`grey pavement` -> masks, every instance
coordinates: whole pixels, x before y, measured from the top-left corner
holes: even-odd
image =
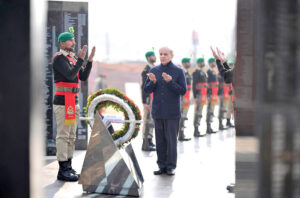
[[[142,195],[139,197],[146,198],[168,198],[191,197],[216,198],[232,198],[236,196],[226,190],[226,186],[231,183],[235,183],[235,130],[231,129],[225,130],[205,137],[197,138],[193,138],[193,106],[191,106],[188,116],[189,119],[186,124],[185,133],[187,137],[192,137],[192,140],[187,142],[178,142],[178,162],[175,176],[154,176],[152,171],[157,170],[156,159],[156,152],[147,152],[141,151],[142,139],[141,133],[132,142],[133,147],[143,174],[145,181],[143,185]],[[43,169],[43,186],[45,197],[48,198],[96,197],[102,198],[115,197],[125,197],[123,196],[116,196],[96,194],[85,194],[82,190],[82,186],[76,182],[63,182],[56,180],[58,165],[54,156],[44,156],[45,165]],[[73,161],[73,165],[76,171],[80,172],[86,151],[76,151]],[[204,132],[206,127],[204,118],[201,122],[201,131]],[[213,129],[218,129],[217,119],[215,117]]]

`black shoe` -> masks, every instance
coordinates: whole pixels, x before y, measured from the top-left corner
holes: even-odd
[[[230,119],[227,119],[227,121],[226,125],[228,128],[232,128],[235,127],[230,121]]]
[[[190,141],[191,139],[192,138],[188,138],[182,137],[177,139],[180,141]]]
[[[59,161],[59,169],[57,177],[58,180],[66,181],[70,181],[75,182],[73,181],[78,181],[79,177],[76,175],[75,175],[68,170],[68,161],[64,161],[64,162]]]
[[[142,151],[156,151],[156,148],[154,147],[149,146],[147,147],[142,147]]]
[[[222,123],[223,122],[219,122],[219,130],[223,130],[228,129],[224,127]]]
[[[153,143],[152,138],[149,138],[148,141],[149,145],[154,148],[157,146]]]
[[[150,145],[149,141],[148,140],[150,139],[143,139],[142,147],[142,151],[156,151],[156,148],[151,146]]]
[[[160,169],[157,171],[152,172],[155,174],[153,175],[160,175],[168,173],[166,171],[166,169]]]
[[[169,175],[175,175],[175,169],[167,169],[166,174]]]
[[[207,134],[203,134],[197,133],[199,134],[194,134],[194,137],[205,137],[206,135]]]
[[[81,174],[78,174],[72,167],[72,159],[69,159],[68,162],[68,170],[73,174],[78,176],[79,179],[80,175]]]
[[[198,127],[194,127],[194,137],[202,137],[207,136],[205,135],[207,134],[201,135],[198,129]]]
[[[216,131],[213,131],[213,130],[209,124],[207,127],[207,132],[205,133],[210,134],[216,133]]]

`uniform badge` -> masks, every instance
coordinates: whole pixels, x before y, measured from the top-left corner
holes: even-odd
[[[73,115],[75,112],[74,113],[74,108],[71,106],[69,106],[67,110],[67,114],[69,115]]]

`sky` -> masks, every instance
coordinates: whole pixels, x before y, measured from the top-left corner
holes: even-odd
[[[204,55],[206,60],[211,57],[210,46],[219,46],[226,54],[230,53],[234,54],[235,40],[234,36],[236,20],[236,0],[150,0],[87,0],[89,3],[89,47],[96,46],[96,53],[95,60],[102,61],[116,62],[127,61],[145,61],[144,52],[154,49],[157,55],[160,47],[167,46],[173,49],[174,53],[174,62],[179,62],[184,57],[190,57],[193,51],[192,38],[192,34],[193,30],[197,31],[199,36],[199,44],[197,47],[197,58]]]

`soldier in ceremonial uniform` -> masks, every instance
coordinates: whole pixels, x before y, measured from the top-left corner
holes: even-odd
[[[194,136],[197,137],[201,137],[206,135],[201,135],[199,131],[200,121],[201,121],[203,108],[207,101],[207,75],[205,71],[203,70],[205,67],[204,58],[198,58],[197,61],[197,69],[193,72],[192,76],[193,82],[192,89],[193,87],[193,94],[195,103],[194,114]]]
[[[226,120],[227,118],[226,126],[230,128],[230,127],[234,127],[234,124],[231,123],[231,119],[233,116],[233,102],[235,98],[234,91],[234,89],[232,83],[226,85],[229,85],[229,102],[227,103],[228,107],[227,105]],[[232,61],[228,61],[228,64],[230,68],[233,68],[234,66],[234,62]]]
[[[147,75],[152,67],[153,67],[156,61],[156,57],[154,52],[153,51],[149,51],[147,52],[146,52],[145,56],[148,62],[143,71],[141,75],[142,77],[142,84],[141,88],[143,108],[144,110],[144,114],[143,118],[145,122],[144,122],[142,131],[143,135],[143,139],[142,148],[143,151],[155,151],[156,149],[152,139],[153,139],[153,132],[154,124],[152,119],[151,112],[152,94],[149,94],[143,91],[143,89],[145,82],[147,78]]]
[[[206,120],[207,124],[207,129],[206,134],[217,133],[212,129],[211,124],[213,119],[215,107],[218,101],[218,85],[219,87],[218,79],[217,75],[215,71],[216,66],[216,62],[214,58],[211,58],[208,60],[209,68],[207,72],[208,78],[208,84],[207,95],[208,99],[207,114]]]
[[[227,109],[230,98],[229,92],[230,86],[230,84],[225,83],[223,77],[219,74],[218,73],[219,88],[218,92],[219,98],[219,130],[223,130],[227,128],[226,127],[224,127],[222,120],[226,118]]]
[[[229,102],[231,106],[228,107],[227,122],[226,126],[227,125],[229,127],[234,127],[234,126],[230,121],[231,115],[233,111],[233,101],[235,97],[234,92],[233,84],[234,66],[233,68],[234,64],[233,62],[230,62],[230,66],[227,64],[226,59],[224,53],[217,48],[218,55],[215,51],[211,46],[211,50],[213,55],[216,59],[217,66],[221,76],[222,76],[225,82],[226,83],[230,84],[230,88],[231,100],[233,100]]]
[[[186,94],[182,97],[181,106],[182,117],[181,118],[179,124],[178,140],[181,141],[188,141],[192,139],[190,138],[186,138],[184,134],[184,127],[185,129],[184,123],[187,119],[188,121],[187,114],[189,109],[190,103],[190,95],[192,84],[192,78],[188,71],[191,65],[190,60],[190,58],[183,58],[182,61],[182,65],[183,67],[186,80],[187,88]]]
[[[95,48],[94,46],[86,64],[84,63],[84,59],[87,52],[87,48],[86,44],[79,52],[77,57],[72,52],[75,48],[75,42],[73,33],[67,32],[59,34],[58,40],[60,47],[60,51],[55,54],[53,61],[54,81],[56,85],[56,90],[53,103],[54,111],[56,115],[57,131],[56,142],[57,154],[57,158],[59,165],[59,169],[57,177],[58,180],[69,181],[78,181],[79,175],[72,167],[72,163],[73,153],[75,148],[76,130],[80,114],[80,108],[78,104],[79,80],[86,81],[88,78],[92,67],[92,63],[95,52]]]

